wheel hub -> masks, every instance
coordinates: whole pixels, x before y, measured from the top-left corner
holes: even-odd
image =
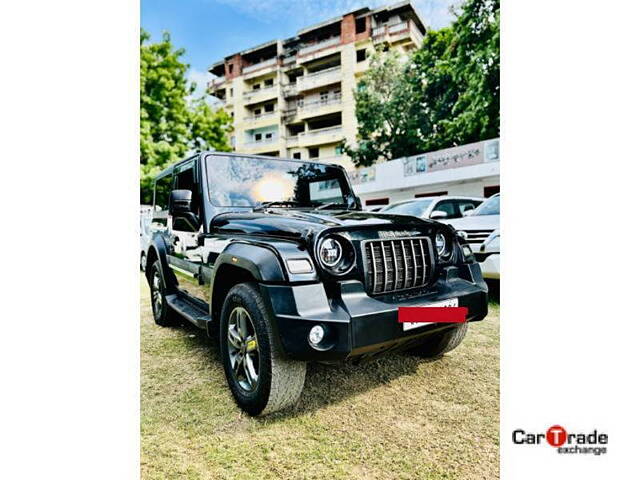
[[[243,307],[239,306],[233,309],[229,317],[227,337],[228,352],[233,376],[242,389],[249,391],[253,391],[257,386],[258,381],[260,364],[258,343],[256,339],[256,333],[254,324],[248,312]]]

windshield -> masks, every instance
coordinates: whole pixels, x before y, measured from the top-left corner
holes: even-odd
[[[500,195],[488,199],[479,206],[473,211],[473,216],[484,215],[500,215]]]
[[[389,206],[382,210],[382,211],[386,213],[390,213],[415,216],[419,217],[423,215],[426,210],[433,201],[431,198],[427,200],[423,200],[407,202]]]
[[[334,166],[316,163],[248,157],[208,155],[206,159],[206,170],[210,202],[217,207],[255,207],[269,202],[276,206],[317,207],[323,205],[345,208],[355,203],[355,199],[343,170]]]

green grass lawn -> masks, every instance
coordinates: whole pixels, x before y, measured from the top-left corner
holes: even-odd
[[[309,365],[304,392],[295,408],[263,418],[250,418],[237,408],[228,390],[223,370],[214,347],[204,334],[194,327],[162,328],[154,325],[146,281],[141,274],[141,471],[144,479],[387,479],[498,479],[499,472],[499,304],[491,304],[489,317],[482,322],[472,324],[465,340],[459,348],[435,361],[422,360],[403,354],[394,355],[360,366],[339,366]]]

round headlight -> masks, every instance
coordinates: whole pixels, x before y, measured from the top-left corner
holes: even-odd
[[[320,240],[316,249],[316,255],[319,265],[326,271],[332,275],[339,276],[347,274],[355,265],[355,251],[353,246],[349,239],[345,236],[340,234],[332,234]]]
[[[336,266],[340,261],[342,257],[342,248],[340,244],[336,239],[332,238],[328,238],[323,240],[320,246],[319,250],[319,254],[320,260],[324,266],[331,268]]]
[[[435,238],[435,242],[436,250],[439,256],[441,256],[446,253],[447,244],[445,236],[441,233],[438,233]]]
[[[448,260],[452,252],[451,242],[444,233],[437,233],[435,237],[435,244],[436,250],[438,257],[442,260]]]

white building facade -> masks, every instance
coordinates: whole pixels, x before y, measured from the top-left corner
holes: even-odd
[[[353,187],[362,200],[366,209],[401,201],[431,196],[450,195],[459,195],[479,197],[488,197],[500,191],[500,166],[499,139],[489,140],[379,163],[371,167],[358,169],[350,172]]]

